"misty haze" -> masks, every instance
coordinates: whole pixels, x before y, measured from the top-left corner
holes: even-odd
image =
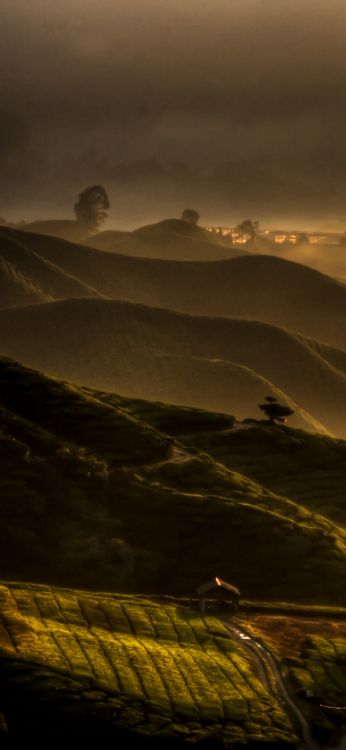
[[[297,7],[287,0],[118,0],[2,1],[0,9],[1,66],[0,221],[0,741],[7,745],[73,739],[146,748],[232,750],[346,750],[346,145],[345,137],[346,7],[342,0],[303,0]]]

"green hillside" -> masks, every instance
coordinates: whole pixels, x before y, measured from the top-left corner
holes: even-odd
[[[253,668],[241,647],[220,621],[211,617],[203,619],[193,610],[145,598],[84,592],[33,585],[3,583],[0,587],[0,603],[3,622],[0,633],[0,671],[4,690],[0,700],[12,735],[29,739],[87,736],[139,743],[147,740],[183,744],[214,740],[218,747],[235,746],[284,748],[293,746],[296,738],[289,720],[279,703],[267,693],[253,673]]]
[[[271,651],[280,667],[288,689],[309,722],[313,736],[317,741],[317,746],[342,747],[342,740],[346,731],[346,713],[345,706],[346,684],[346,610],[327,610],[323,608],[291,607],[281,604],[281,615],[259,606],[257,614],[250,610],[248,614],[242,613],[237,620],[249,634]]]
[[[283,329],[252,321],[183,315],[166,310],[116,301],[83,299],[66,301],[0,311],[0,349],[10,356],[55,375],[99,389],[105,389],[133,397],[155,399],[233,413],[240,417],[257,416],[259,399],[263,398],[269,384],[269,392],[293,402],[300,420],[295,425],[317,430],[325,428],[340,437],[346,436],[346,374],[336,366],[337,351]],[[343,352],[339,360],[343,367]]]
[[[217,461],[250,477],[274,492],[292,498],[296,502],[334,519],[344,525],[346,516],[345,491],[346,442],[323,435],[314,435],[298,430],[293,430],[279,425],[274,429],[264,424],[249,424],[240,426],[236,430],[218,431],[210,431],[204,434],[191,430],[191,434],[184,439],[199,450],[205,451]],[[137,409],[130,404],[130,410],[136,413]]]
[[[345,578],[346,534],[341,513],[336,524],[329,515],[317,515],[318,505],[299,505],[287,496],[275,493],[236,468],[229,469],[206,452],[188,445],[188,431],[224,429],[235,423],[226,416],[179,408],[154,404],[144,407],[113,396],[107,403],[104,396],[47,377],[4,359],[0,366],[1,456],[0,575],[5,579],[35,580],[55,584],[113,590],[192,594],[201,582],[218,574],[236,582],[246,597],[341,604],[345,604]],[[328,469],[328,453],[322,456],[316,452],[316,458]],[[294,445],[297,433],[287,429],[287,441]]]

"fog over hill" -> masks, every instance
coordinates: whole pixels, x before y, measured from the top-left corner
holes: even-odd
[[[87,239],[83,242],[94,248],[132,256],[176,260],[198,260],[202,261],[227,259],[247,254],[243,248],[239,246],[232,246],[228,239],[216,234],[211,233],[200,227],[178,219],[169,219],[137,229],[130,233],[102,232]]]
[[[346,0],[301,0],[97,0],[0,0],[1,120],[0,167],[0,745],[48,747],[57,743],[139,750],[346,750],[346,137]]]
[[[114,230],[96,231],[88,230],[87,226],[79,222],[71,220],[49,220],[32,222],[19,228],[26,233],[31,233],[54,237],[90,246],[96,249],[132,256],[147,257],[176,260],[213,260],[231,258],[246,254],[245,250],[239,246],[233,247],[229,239],[210,232],[201,227],[180,219],[167,219],[156,223],[138,228],[131,232]]]
[[[28,247],[66,272],[106,296],[201,315],[238,317],[261,321],[288,328],[336,347],[346,348],[346,287],[337,281],[305,266],[272,256],[245,255],[225,261],[193,262],[183,262],[142,258],[133,258],[99,251],[57,239],[7,229],[1,230],[4,235],[17,238]]]
[[[346,282],[346,244],[342,243],[336,243],[332,244],[313,242],[305,242],[295,245],[288,242],[281,243],[266,242],[266,252],[281,258],[308,266],[323,273]],[[250,245],[252,247],[246,246],[247,252],[263,254],[263,247],[262,243],[257,240]]]
[[[200,387],[191,367],[191,358],[235,363],[249,369],[283,392],[316,420],[337,435],[345,435],[346,375],[341,369],[345,363],[345,354],[283,329],[254,321],[186,315],[162,309],[108,300],[81,299],[0,310],[0,348],[2,352],[50,373],[92,386],[142,397],[152,397],[157,387],[161,398],[187,403],[186,384],[189,379],[188,392],[194,388],[201,406],[209,408],[211,397],[214,408],[223,409],[234,404],[233,412],[237,413],[237,387],[230,402],[231,388],[224,377],[223,365],[207,364],[210,374],[216,371],[221,395],[216,405],[214,395],[209,397],[206,385],[207,372],[203,363],[203,377]],[[210,381],[210,394],[214,392],[213,376]],[[185,375],[179,389],[180,377],[185,369]],[[162,359],[161,354],[169,355],[172,360]],[[181,366],[181,358],[189,362]],[[242,411],[246,407],[242,399]]]

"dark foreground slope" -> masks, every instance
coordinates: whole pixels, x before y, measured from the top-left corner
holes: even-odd
[[[16,237],[29,248],[105,296],[166,308],[192,314],[244,318],[261,321],[285,327],[339,348],[346,349],[346,287],[335,280],[307,267],[275,257],[248,255],[224,261],[206,262],[187,262],[156,260],[148,258],[130,258],[123,255],[114,255],[60,240],[8,229],[1,229],[9,236]]]
[[[147,398],[156,398],[218,410],[234,412],[239,416],[258,416],[258,398],[277,389],[306,412],[300,414],[300,425],[319,430],[319,423],[339,436],[346,436],[346,376],[342,369],[345,357],[343,353],[279,328],[246,320],[211,318],[183,315],[164,310],[120,302],[84,299],[67,301],[0,311],[0,350],[34,367],[94,387],[121,392],[125,395]]]
[[[136,413],[127,400],[108,401],[101,393],[92,395],[76,387],[51,379],[2,359],[0,370],[1,426],[0,443],[1,457],[0,574],[3,579],[35,580],[53,584],[114,590],[166,593],[193,593],[200,582],[219,574],[237,583],[246,597],[345,604],[346,576],[346,535],[343,516],[336,524],[330,517],[317,515],[313,505],[307,508],[269,490],[257,482],[215,461],[209,454],[187,445],[186,431],[196,432],[197,423],[204,430],[230,428],[234,422],[230,417],[170,407],[167,413],[165,430],[154,425],[157,413],[162,423],[163,405],[147,405],[148,415]],[[305,440],[305,433],[287,429],[287,440]],[[337,441],[341,462],[345,461],[346,443]],[[321,451],[318,460],[328,468],[329,453]]]

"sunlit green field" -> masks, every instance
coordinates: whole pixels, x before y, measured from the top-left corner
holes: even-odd
[[[293,733],[288,719],[278,703],[269,695],[256,677],[245,653],[220,621],[213,617],[202,618],[192,609],[134,596],[98,594],[26,584],[2,584],[0,590],[0,602],[2,622],[0,640],[0,667],[6,686],[5,712],[16,722],[16,708],[26,703],[30,708],[30,724],[44,711],[58,715],[63,722],[71,719],[71,703],[74,711],[73,720],[87,722],[96,716],[101,728],[103,722],[111,723],[112,731],[126,731],[142,736],[155,735],[189,741],[205,738],[217,738],[223,744],[230,742],[248,743],[263,742],[280,746],[293,741]]]

